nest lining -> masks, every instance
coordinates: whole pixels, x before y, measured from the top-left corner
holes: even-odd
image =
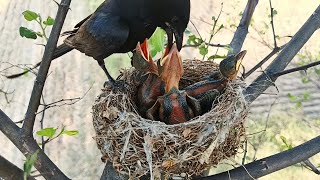
[[[151,177],[157,179],[164,176],[168,177],[174,174],[185,174],[189,176],[199,175],[210,166],[216,165],[223,160],[233,156],[236,154],[244,139],[245,133],[243,122],[247,115],[247,106],[242,93],[243,81],[237,80],[229,83],[226,88],[225,92],[218,97],[217,104],[209,112],[195,118],[185,123],[173,125],[167,125],[162,122],[149,120],[141,117],[137,112],[135,104],[136,98],[137,86],[135,82],[138,73],[133,69],[123,71],[120,78],[130,84],[130,89],[126,93],[120,92],[114,92],[109,88],[103,89],[101,94],[98,97],[93,107],[93,122],[96,133],[95,139],[102,154],[105,159],[112,162],[114,167],[122,174],[128,175],[132,179],[136,178],[149,173]],[[207,61],[189,60],[184,62],[185,74],[180,83],[181,90],[184,87],[199,81],[217,68],[217,64]]]

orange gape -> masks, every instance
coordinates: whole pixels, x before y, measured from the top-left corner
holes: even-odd
[[[168,124],[176,124],[185,122],[196,116],[200,114],[200,103],[195,99],[187,95],[186,91],[179,91],[178,86],[180,80],[183,74],[183,70],[182,61],[181,57],[175,44],[174,43],[169,53],[160,61],[160,65],[159,69],[161,69],[160,77],[165,85],[165,95],[158,97],[156,102],[147,112],[147,117],[151,119],[156,120],[162,121]]]
[[[138,87],[138,99],[137,103],[139,108],[138,109],[140,113],[143,117],[145,117],[146,111],[153,106],[153,105],[156,101],[158,97],[164,94],[164,83],[160,78],[158,75],[158,71],[157,66],[152,59],[152,58],[149,53],[147,45],[147,38],[141,46],[139,42],[136,49],[136,52],[140,57],[133,58],[133,66],[138,69],[146,73],[146,78],[144,82]]]

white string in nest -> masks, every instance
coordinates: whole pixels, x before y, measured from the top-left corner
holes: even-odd
[[[134,179],[148,173],[152,179],[157,179],[161,177],[168,177],[174,174],[179,174],[183,173],[189,176],[199,175],[210,166],[216,165],[223,160],[235,155],[238,149],[242,144],[245,134],[243,123],[247,115],[248,109],[242,92],[243,82],[238,80],[228,84],[225,91],[217,100],[218,102],[212,110],[185,123],[174,125],[167,125],[162,122],[154,121],[142,118],[136,111],[134,98],[137,88],[134,84],[133,70],[125,71],[121,78],[131,85],[132,89],[128,93],[112,92],[111,89],[105,89],[97,99],[93,107],[93,123],[96,131],[96,135],[95,139],[102,154],[107,160],[112,162],[115,169],[122,174],[129,175],[130,179]]]

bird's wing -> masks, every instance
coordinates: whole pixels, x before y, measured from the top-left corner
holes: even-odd
[[[121,46],[126,42],[129,35],[129,27],[127,23],[120,18],[120,16],[117,16],[110,13],[105,14],[103,13],[99,13],[94,15],[88,22],[86,29],[97,41],[103,41],[105,45],[109,47],[112,46],[117,46],[117,47]]]
[[[83,23],[84,25],[84,22],[88,20],[92,15],[91,13],[90,15],[86,17],[86,18],[82,20],[74,26],[74,29],[78,29]]]

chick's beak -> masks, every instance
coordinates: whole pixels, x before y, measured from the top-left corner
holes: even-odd
[[[149,39],[145,39],[145,41],[140,45],[139,41],[136,47],[136,53],[138,57],[134,57],[132,63],[135,68],[145,71],[149,73],[153,73],[158,75],[158,71],[157,66],[154,62],[148,50],[148,46],[147,41]]]
[[[161,73],[160,75],[161,79],[165,82],[165,91],[168,92],[174,87],[178,89],[178,85],[181,78],[184,72],[182,63],[182,59],[180,54],[175,43],[173,45],[169,52],[165,57],[161,59],[159,64],[160,64]]]
[[[246,50],[242,51],[241,52],[237,54],[235,58],[236,58],[236,75],[240,69],[242,61],[247,52]]]
[[[235,64],[234,68],[236,69],[231,70],[229,75],[229,79],[232,80],[234,80],[236,77],[238,72],[239,72],[242,62],[243,59],[247,52],[245,49],[244,51],[242,51],[239,53],[234,57]]]

